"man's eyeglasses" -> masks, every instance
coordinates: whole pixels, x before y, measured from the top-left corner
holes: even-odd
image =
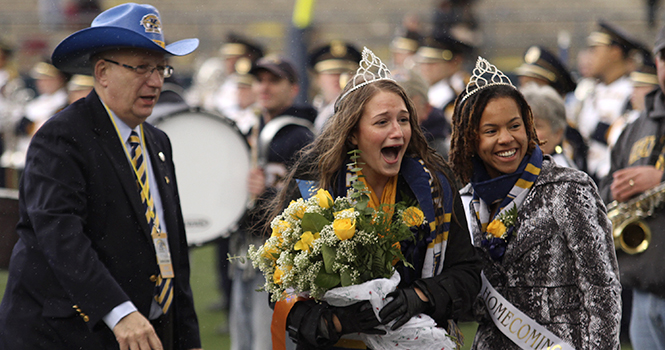
[[[167,65],[165,66],[140,65],[135,67],[130,65],[124,64],[108,59],[104,58],[103,60],[126,68],[134,71],[140,75],[151,75],[156,69],[161,78],[166,78],[170,77],[173,73],[173,67]]]

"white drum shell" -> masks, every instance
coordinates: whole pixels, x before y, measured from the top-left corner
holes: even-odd
[[[199,110],[189,110],[175,113],[155,120],[154,125],[165,132],[171,140],[181,203],[187,235],[187,240],[190,245],[201,245],[220,237],[227,237],[245,212],[249,196],[247,189],[247,180],[250,168],[250,151],[246,140],[231,120],[221,116]]]

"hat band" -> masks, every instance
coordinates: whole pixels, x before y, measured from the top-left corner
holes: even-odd
[[[518,75],[530,76],[534,76],[539,78],[543,78],[551,82],[556,82],[557,80],[556,74],[541,67],[533,65],[523,64],[515,70]]]
[[[238,74],[236,77],[237,84],[240,85],[246,85],[251,86],[255,80],[256,80],[254,76],[249,74]]]
[[[237,43],[228,43],[223,46],[221,50],[220,50],[223,55],[228,56],[241,56],[245,54],[246,53],[246,49],[245,45]]]
[[[440,60],[449,61],[453,59],[454,55],[452,51],[447,49],[440,49],[429,47],[420,47],[417,52],[418,56],[424,59],[435,60]]]
[[[40,76],[46,76],[54,78],[59,76],[60,72],[56,67],[48,63],[44,62],[40,62],[36,64],[32,70],[32,74],[30,75],[34,78],[38,78]]]
[[[314,65],[314,70],[319,73],[330,71],[355,71],[358,67],[358,63],[348,61],[331,59],[332,60],[325,60],[318,63]]]
[[[592,32],[587,39],[587,43],[589,46],[610,45],[612,44],[612,37],[608,34],[600,32]]]
[[[659,84],[658,79],[656,75],[640,72],[635,71],[630,74],[630,78],[632,82],[638,85],[657,85]]]
[[[415,40],[410,39],[402,37],[395,37],[391,43],[391,49],[395,50],[399,50],[411,52],[412,53],[417,51],[419,46],[418,42]]]

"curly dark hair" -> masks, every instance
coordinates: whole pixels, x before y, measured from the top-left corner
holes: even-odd
[[[473,169],[472,158],[477,155],[477,145],[479,138],[478,132],[480,120],[487,105],[491,100],[504,97],[513,99],[517,104],[524,123],[528,140],[528,149],[526,153],[530,154],[539,142],[536,132],[532,111],[521,92],[511,85],[493,85],[482,89],[469,96],[466,100],[462,101],[463,93],[456,100],[452,121],[453,125],[449,160],[454,171],[463,183],[469,183]]]

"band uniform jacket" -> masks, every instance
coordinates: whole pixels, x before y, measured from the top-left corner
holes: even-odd
[[[665,96],[660,88],[648,94],[645,99],[645,109],[636,121],[626,126],[612,152],[612,164],[610,173],[601,182],[599,186],[601,195],[608,204],[614,200],[611,193],[611,187],[614,172],[627,167],[655,165],[656,159],[652,159],[652,153],[659,139],[665,138]],[[665,300],[665,275],[662,270],[662,266],[665,243],[665,210],[661,207],[650,216],[641,220],[652,230],[651,241],[647,250],[641,253],[630,255],[618,249],[617,253],[621,275],[621,281],[624,286],[654,294],[660,298]],[[640,193],[630,200],[634,200],[644,193]],[[665,181],[665,174],[660,180],[661,184]],[[631,218],[636,218],[636,214],[632,213]]]
[[[155,278],[159,273],[154,246],[139,193],[136,177],[115,128],[95,91],[53,117],[37,131],[29,148],[25,170],[21,181],[19,198],[20,216],[17,231],[20,238],[12,253],[8,283],[0,309],[0,349],[117,349],[118,345],[112,332],[102,320],[113,308],[130,299],[144,316],[148,315],[155,292]],[[170,142],[165,133],[144,122],[145,141],[157,183],[163,206],[164,217],[160,219],[168,231],[168,239],[174,271],[174,299],[169,312],[174,312],[174,349],[200,348],[199,331],[189,281],[189,267],[187,245],[177,186]]]
[[[591,178],[581,171],[555,165],[550,156],[545,156],[540,174],[521,206],[515,226],[516,236],[509,242],[502,262],[493,261],[483,248],[484,274],[495,289],[517,308],[576,349],[580,350],[603,349],[619,349],[619,326],[621,314],[620,286],[610,222],[607,218],[604,205]],[[479,298],[475,305],[479,326],[472,349],[519,349],[493,323],[484,304]],[[482,237],[478,220],[471,223],[475,245],[479,246]],[[525,345],[539,344],[534,335],[529,342],[525,337]],[[463,196],[471,195],[471,189],[469,185],[462,190]]]

